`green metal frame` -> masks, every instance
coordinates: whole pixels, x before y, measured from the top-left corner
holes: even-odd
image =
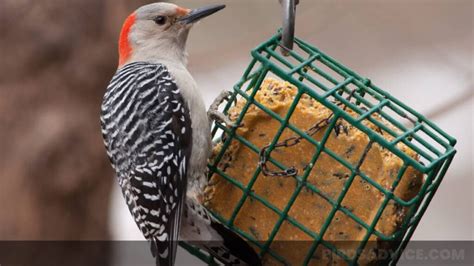
[[[351,174],[336,200],[325,197],[323,192],[315,186],[306,182],[312,167],[308,167],[301,174],[294,177],[297,181],[296,189],[285,208],[281,210],[259,195],[252,191],[252,187],[261,171],[259,166],[246,186],[218,168],[218,164],[232,141],[236,140],[258,154],[260,149],[236,133],[236,129],[216,123],[212,132],[215,139],[225,132],[226,137],[221,150],[214,160],[209,164],[210,176],[216,173],[241,190],[243,193],[230,218],[226,219],[214,213],[217,218],[244,238],[259,247],[261,256],[267,254],[286,265],[285,259],[269,247],[283,222],[286,221],[312,237],[314,241],[305,259],[307,265],[318,246],[323,245],[351,265],[356,264],[370,236],[375,235],[383,241],[392,241],[397,245],[388,261],[391,265],[395,265],[407,244],[443,178],[456,152],[453,147],[457,141],[424,117],[372,83],[369,79],[364,78],[314,47],[303,41],[295,39],[296,48],[285,57],[275,50],[280,44],[280,34],[278,33],[260,45],[251,52],[253,59],[239,82],[234,86],[233,95],[225,107],[224,112],[228,111],[237,97],[243,97],[247,101],[236,122],[240,123],[251,104],[256,106],[281,123],[280,127],[267,151],[269,155],[287,127],[317,148],[312,157],[310,165],[314,165],[321,153],[325,153],[350,170]],[[364,154],[357,165],[353,165],[326,147],[325,144],[338,119],[343,119],[367,135],[370,140],[367,150],[374,142],[401,158],[403,164],[390,190],[383,187],[360,170]],[[289,122],[299,100],[303,94],[309,95],[333,112],[333,116],[321,141],[317,141]],[[277,214],[279,218],[266,242],[259,242],[251,235],[235,227],[234,222],[242,206],[248,198],[257,200]],[[386,196],[372,222],[367,224],[348,209],[340,206],[356,175],[360,177]],[[332,208],[319,233],[313,232],[287,214],[304,186],[325,198]],[[349,257],[333,244],[322,239],[337,211],[341,211],[365,229],[366,234],[353,257]],[[298,92],[286,115],[281,117],[258,102],[254,98],[264,79],[270,74],[297,86]],[[390,200],[409,209],[401,227],[393,235],[385,235],[374,228]],[[394,195],[394,191],[408,166],[412,167],[424,174],[424,182],[418,194],[407,202]],[[210,265],[215,265],[214,259],[192,246],[182,243],[183,247]],[[399,149],[397,143],[403,143],[419,155],[420,159],[416,160]],[[284,162],[278,162],[268,155],[269,161],[281,169],[286,169]],[[371,123],[380,128],[384,133],[375,131],[368,127],[366,123]],[[377,119],[373,114],[383,117],[384,123]],[[388,141],[384,134],[388,134],[393,137]],[[349,114],[349,109],[358,115]]]

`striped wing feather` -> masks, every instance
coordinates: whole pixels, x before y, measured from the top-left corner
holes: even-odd
[[[173,265],[175,258],[182,207],[186,190],[186,182],[187,167],[191,146],[191,123],[188,109],[176,84],[164,65],[139,62],[126,65],[116,73],[109,86],[105,95],[102,107],[101,124],[108,155],[117,174],[127,204],[137,224],[144,235],[151,243],[153,252],[159,265]]]

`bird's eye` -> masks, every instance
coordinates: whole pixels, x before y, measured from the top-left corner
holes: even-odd
[[[157,16],[154,20],[156,24],[160,25],[164,25],[166,22],[167,18],[164,16]]]

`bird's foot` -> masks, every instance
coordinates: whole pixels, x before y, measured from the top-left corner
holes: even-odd
[[[214,121],[226,124],[227,126],[236,127],[242,126],[236,124],[231,120],[230,120],[228,116],[218,110],[219,107],[224,101],[225,100],[229,101],[232,94],[232,92],[230,91],[222,91],[216,98],[210,106],[208,112],[207,112],[210,123]]]
[[[221,112],[217,110],[209,110],[208,112],[208,116],[211,122],[214,121],[225,124],[228,126],[235,127],[239,126],[235,124],[233,124],[235,123],[226,116],[226,115]]]
[[[230,91],[222,91],[215,99],[210,106],[209,110],[218,110],[218,108],[224,101],[225,100],[229,101],[232,94],[232,92]]]

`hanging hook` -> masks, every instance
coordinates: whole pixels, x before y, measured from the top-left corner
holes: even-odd
[[[296,6],[299,2],[299,0],[279,0],[279,1],[283,8],[283,24],[281,42],[282,43],[281,47],[281,51],[284,56],[288,56],[289,52],[293,47],[294,38],[295,20]]]

